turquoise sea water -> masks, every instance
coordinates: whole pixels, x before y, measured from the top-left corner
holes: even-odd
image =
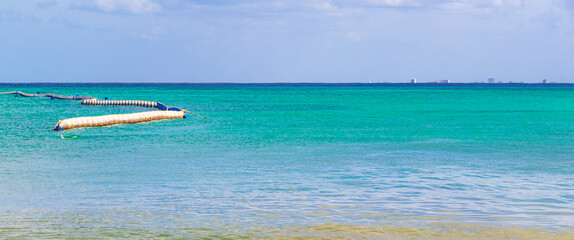
[[[330,238],[441,237],[473,236],[477,237],[539,236],[562,238],[574,236],[574,86],[456,86],[452,87],[362,86],[253,86],[216,85],[204,86],[114,86],[0,85],[0,92],[15,91],[83,95],[120,100],[149,100],[183,108],[207,117],[200,117],[54,132],[49,132],[58,121],[66,118],[147,111],[152,109],[126,106],[83,106],[74,101],[0,95],[0,237],[63,238],[89,237],[104,238],[146,238],[150,237],[179,238]]]

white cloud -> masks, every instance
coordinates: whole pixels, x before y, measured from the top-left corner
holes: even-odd
[[[250,11],[253,13],[259,13],[278,12],[289,13],[307,11],[343,12],[350,10],[360,10],[374,8],[417,9],[436,9],[452,11],[462,10],[485,9],[503,9],[514,8],[523,6],[523,0],[307,0],[305,1],[297,0],[201,0],[90,0],[96,4],[98,9],[108,12],[119,12],[144,13],[158,11],[163,7],[167,10],[180,10],[200,7],[211,9],[224,9],[230,11]]]
[[[76,0],[76,7],[87,9],[113,13],[143,14],[157,12],[163,10],[175,10],[203,8],[213,10],[221,10],[226,12],[258,14],[281,13],[287,14],[311,11],[317,11],[328,12],[332,14],[344,15],[350,11],[361,11],[367,9],[387,8],[402,9],[430,9],[450,11],[461,11],[481,9],[487,10],[492,9],[506,9],[520,7],[524,5],[523,0],[308,0],[304,1],[296,0],[243,0],[239,1],[223,0],[213,0],[209,1],[203,0]],[[556,1],[567,1],[565,0],[553,0]]]
[[[338,9],[329,1],[314,1],[316,2],[311,2],[309,3],[312,8],[319,10],[326,11],[330,11]]]
[[[418,6],[421,4],[415,1],[403,0],[369,0],[366,2],[372,5],[379,5],[396,7],[403,6]]]
[[[432,9],[455,10],[486,9],[511,8],[523,6],[523,0],[333,0],[337,6],[344,8],[406,8],[413,9],[411,8]]]
[[[456,0],[452,1],[437,1],[439,8],[450,10],[462,10],[483,9],[487,9],[514,8],[523,6],[523,0]]]
[[[346,8],[369,8],[373,7],[378,8],[401,8],[405,7],[406,8],[419,7],[422,5],[420,0],[332,0],[337,5]]]
[[[150,0],[91,0],[89,1],[83,1],[77,2],[77,6],[91,8],[110,13],[115,12],[137,14],[142,14],[156,12],[161,10],[161,6],[159,4],[155,3]]]

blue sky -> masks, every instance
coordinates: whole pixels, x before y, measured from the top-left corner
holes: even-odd
[[[505,82],[540,82],[543,78],[553,82],[574,82],[574,0],[297,0],[96,0],[40,1],[26,0],[22,1],[3,1],[0,6],[0,82],[407,82],[413,77],[424,83],[447,78],[454,82],[480,82],[492,77]]]

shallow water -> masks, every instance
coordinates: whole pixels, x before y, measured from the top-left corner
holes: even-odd
[[[285,238],[307,237],[314,238],[469,238],[502,237],[558,239],[572,237],[574,217],[574,108],[574,87],[523,86],[451,87],[232,86],[0,86],[0,91],[48,92],[65,95],[86,95],[100,98],[159,101],[167,105],[181,107],[209,118],[200,117],[56,132],[49,132],[58,120],[75,117],[147,111],[152,109],[124,106],[84,106],[73,101],[0,95],[0,144],[0,236],[22,236],[46,238],[100,237]]]

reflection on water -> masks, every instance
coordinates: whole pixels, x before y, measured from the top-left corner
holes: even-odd
[[[427,222],[409,223],[391,221],[399,217],[390,217],[376,224],[362,225],[350,224],[321,223],[306,225],[283,225],[274,224],[272,220],[267,222],[257,222],[246,224],[237,219],[236,224],[221,222],[221,217],[215,218],[210,221],[206,218],[196,221],[175,216],[165,215],[148,212],[140,212],[129,209],[115,209],[102,212],[57,212],[45,210],[25,210],[17,212],[2,212],[0,220],[0,238],[34,238],[51,239],[74,238],[135,238],[139,239],[150,238],[178,239],[185,238],[234,239],[574,239],[574,229],[564,229],[554,230],[531,227],[507,226],[503,227],[481,223],[474,224],[468,223],[461,223],[453,219],[437,219],[430,217],[414,217],[410,219],[423,219]],[[276,220],[284,216],[278,215]],[[325,212],[319,214],[329,214]]]

